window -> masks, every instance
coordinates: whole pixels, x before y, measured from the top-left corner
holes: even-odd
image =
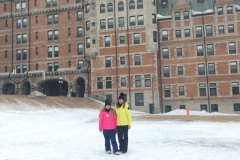
[[[15,10],[16,12],[21,11],[25,11],[26,9],[26,2],[24,1],[19,1],[21,2],[16,2],[15,5]]]
[[[181,57],[182,55],[182,48],[177,48],[177,57]]]
[[[38,47],[35,48],[36,55],[38,55]]]
[[[184,19],[189,19],[189,11],[184,11]]]
[[[16,28],[26,28],[27,26],[27,18],[20,18],[16,20]]]
[[[162,0],[162,5],[161,3],[162,7],[163,8],[167,8],[168,0]]]
[[[166,105],[165,108],[165,113],[172,111],[172,109],[171,105]]]
[[[197,45],[197,56],[203,56],[204,55],[203,52],[203,45]]]
[[[83,61],[82,60],[78,60],[77,69],[81,69],[84,65]]]
[[[112,87],[112,78],[110,77],[106,77],[106,89],[111,89]]]
[[[218,7],[217,10],[218,15],[223,15],[223,8],[222,7]]]
[[[148,75],[144,75],[145,81],[145,87],[151,87],[151,80],[152,82],[151,75],[149,73]]]
[[[230,83],[232,84],[232,94],[235,95],[239,95],[240,94],[239,89],[239,82],[234,82]]]
[[[71,44],[68,44],[68,52],[71,52]]]
[[[58,24],[58,14],[52,14],[47,16],[47,21],[48,25],[54,24]]]
[[[179,94],[180,96],[185,95],[184,86],[179,86]]]
[[[87,37],[86,40],[86,48],[90,48],[91,44],[91,40],[90,37]]]
[[[135,4],[134,0],[130,0],[129,5],[129,9],[135,9]]]
[[[138,25],[144,25],[144,19],[143,15],[139,15],[138,18]]]
[[[214,48],[213,44],[207,44],[207,54],[210,55],[214,55]]]
[[[228,44],[229,50],[230,55],[231,54],[236,53],[236,46],[235,42],[229,42]]]
[[[200,107],[200,111],[208,111],[207,106],[206,104],[201,104]]]
[[[169,49],[167,48],[163,48],[162,51],[163,59],[169,59]]]
[[[176,30],[176,38],[181,38],[181,30]]]
[[[25,33],[21,34],[17,34],[17,40],[16,38],[17,44],[23,43],[27,43],[27,34]]]
[[[5,54],[4,58],[8,58],[8,52],[9,51],[5,50]]]
[[[78,43],[78,48],[77,49],[78,55],[83,55],[83,44],[81,42],[79,45]]]
[[[211,104],[211,112],[218,112],[218,104]]]
[[[152,23],[155,24],[156,24],[156,14],[152,14]]]
[[[184,31],[185,37],[190,37],[190,29],[185,29]]]
[[[130,16],[130,26],[135,26],[135,21],[136,23],[135,17],[136,16]]]
[[[153,42],[157,42],[157,31],[153,31]]]
[[[59,39],[59,31],[57,30],[52,30],[48,31],[48,36],[47,34],[48,37],[48,41],[57,40]]]
[[[166,77],[170,77],[170,67],[168,66],[164,66],[163,69],[163,76]]]
[[[207,94],[206,89],[206,84],[205,83],[201,83],[200,85],[199,83],[199,95],[202,96],[206,96],[206,92]]]
[[[35,65],[36,70],[38,70],[38,64]]]
[[[48,58],[59,57],[59,47],[57,46],[49,46],[48,49]],[[53,52],[54,49],[54,54]]]
[[[35,20],[37,25],[38,23],[38,16],[37,15]]]
[[[81,0],[76,0],[75,4],[76,3],[81,3]]]
[[[26,60],[27,58],[27,50],[25,49],[17,49],[16,52],[16,60]]]
[[[119,37],[120,41],[120,44],[125,44],[125,36],[121,36]]]
[[[8,35],[5,35],[5,41],[7,44],[8,40]]]
[[[124,27],[125,26],[124,21],[124,17],[119,17],[118,21],[119,25],[119,27]]]
[[[175,20],[180,20],[180,12],[175,12]]]
[[[105,13],[105,6],[106,5],[102,4],[100,6],[100,13]]]
[[[231,6],[227,6],[227,14],[233,14],[233,7]]]
[[[234,104],[234,111],[240,111],[240,104],[239,103],[235,103],[237,104]]]
[[[234,31],[234,26],[235,25],[231,24],[229,25],[228,26],[228,33],[233,33]]]
[[[164,85],[164,97],[167,98],[171,97],[171,90],[170,85]]]
[[[200,63],[199,65],[198,63],[198,75],[205,75],[205,67],[204,63]]]
[[[82,11],[77,11],[77,21],[82,21]]]
[[[209,37],[213,35],[212,32],[212,27],[213,26],[210,25],[206,26],[206,37]]]
[[[164,41],[168,40],[168,31],[166,30],[162,30],[162,41]]]
[[[125,65],[126,63],[125,57],[120,57],[120,65]]]
[[[83,32],[82,27],[78,27],[77,30],[77,37],[82,37],[83,36]]]
[[[222,25],[220,26],[218,26],[219,34],[224,34],[224,26]]]
[[[109,47],[111,45],[110,42],[110,36],[105,36],[105,47]]]
[[[70,18],[70,11],[67,12],[68,18],[69,20]]]
[[[126,77],[121,77],[121,81],[120,84],[121,82],[121,87],[126,87]]]
[[[113,102],[112,98],[113,100],[112,95],[113,94],[106,94],[106,100],[107,98],[110,102],[111,104]]]
[[[230,67],[231,73],[238,73],[237,61],[232,61],[234,62],[230,62]]]
[[[182,109],[186,109],[186,106],[184,105],[180,105],[180,107],[178,108]]]
[[[113,12],[113,4],[111,3],[109,3],[107,7],[108,12]]]
[[[202,37],[202,27],[196,27],[196,37]]]
[[[68,28],[68,36],[71,36],[71,28]]]
[[[215,63],[208,63],[208,74],[215,74]]]
[[[178,66],[177,69],[178,75],[183,75],[184,74],[183,71],[183,66]]]
[[[114,27],[113,24],[113,19],[111,18],[112,19],[108,19],[108,28],[113,28]]]
[[[100,29],[106,29],[106,21],[107,20],[104,19],[100,20]]]
[[[134,44],[140,44],[140,40],[139,33],[134,33],[133,37],[134,36],[133,38],[134,40]]]
[[[53,7],[57,7],[57,0],[46,0],[46,8]]]
[[[109,56],[105,57],[105,67],[111,67],[111,58],[112,57]]]
[[[103,77],[97,77],[97,89],[103,89]]]
[[[210,92],[210,96],[217,96],[217,94],[216,83],[209,83]]]
[[[7,6],[5,2],[4,7],[4,11],[7,11]]]
[[[142,86],[141,83],[141,75],[135,75],[135,87],[141,87]]]
[[[86,21],[86,31],[90,30],[90,21]]]
[[[156,3],[155,0],[152,0],[152,4],[155,6]]]
[[[139,9],[143,8],[143,1],[142,0],[138,0],[137,3],[137,9]]]
[[[23,73],[27,71],[27,66],[25,65],[16,65],[16,73]]]
[[[36,32],[36,37],[34,38],[38,39],[38,32]]]
[[[141,59],[140,54],[134,54],[134,65],[141,65]]]
[[[121,0],[118,4],[118,11],[124,11],[124,4]]]
[[[47,66],[47,70],[48,72],[52,72],[53,66],[53,64],[52,63],[48,63]]]
[[[86,4],[86,8],[85,6],[86,10],[85,8],[86,15],[88,13],[90,13],[90,4]]]
[[[142,93],[135,93],[135,106],[144,106],[144,94]]]

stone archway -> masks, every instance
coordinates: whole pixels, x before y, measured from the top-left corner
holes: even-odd
[[[84,97],[85,91],[85,80],[82,78],[78,78],[76,81],[76,90],[78,97]]]
[[[15,93],[15,85],[12,83],[7,83],[3,85],[3,89],[2,93],[8,95],[14,95]]]
[[[67,96],[68,92],[68,82],[62,79],[61,80],[59,79],[48,79],[50,80],[46,80],[39,82],[38,86],[39,84],[38,90],[47,96]]]
[[[30,88],[31,90],[30,85],[31,84],[27,81],[23,83],[22,86],[22,95],[29,95],[30,93]]]

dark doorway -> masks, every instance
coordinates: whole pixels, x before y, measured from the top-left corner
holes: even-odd
[[[40,92],[41,92],[47,96],[67,96],[68,92],[68,82],[62,79],[50,79],[52,80],[47,80],[40,82],[39,87]]]
[[[15,93],[15,85],[11,83],[7,83],[3,85],[3,94],[10,95],[14,95]]]
[[[29,95],[30,93],[30,83],[28,82],[24,82],[22,86],[22,95]]]
[[[77,88],[76,89],[78,97],[84,97],[85,91],[85,80],[82,78],[78,78],[76,82]]]

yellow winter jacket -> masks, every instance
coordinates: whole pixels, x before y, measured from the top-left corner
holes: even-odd
[[[121,107],[117,107],[115,104],[114,108],[116,112],[117,116],[117,126],[127,126],[125,125],[131,126],[131,114],[129,110],[129,107],[127,102],[125,102],[125,105],[123,109],[123,104]]]

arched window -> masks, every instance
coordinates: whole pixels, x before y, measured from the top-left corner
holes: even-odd
[[[135,4],[134,0],[131,0],[129,3],[129,9],[135,9]]]
[[[108,12],[113,12],[113,4],[111,3],[109,3],[107,7]]]
[[[143,1],[142,0],[138,0],[137,3],[137,9],[139,9],[143,8]]]
[[[121,0],[118,4],[118,11],[124,11],[124,4]]]
[[[105,13],[105,6],[106,5],[102,4],[100,6],[100,13]]]

